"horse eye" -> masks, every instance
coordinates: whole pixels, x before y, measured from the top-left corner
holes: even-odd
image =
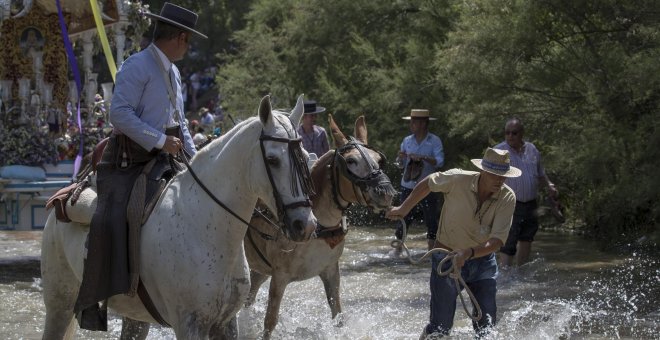
[[[267,161],[268,165],[276,167],[279,166],[280,162],[278,158],[273,156],[269,156],[268,158],[267,156]]]
[[[347,164],[352,165],[358,164],[357,163],[357,162],[354,158],[350,158],[346,160]]]

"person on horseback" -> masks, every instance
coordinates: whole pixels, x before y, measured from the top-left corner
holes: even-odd
[[[135,194],[133,188],[137,178],[149,169],[149,180],[172,177],[178,170],[172,156],[184,151],[182,157],[190,157],[195,154],[195,147],[184,117],[181,79],[178,68],[172,63],[182,59],[188,50],[192,33],[207,39],[204,34],[195,30],[198,14],[170,3],[165,3],[159,15],[146,13],[150,17],[156,20],[153,41],[147,48],[131,56],[123,63],[116,76],[116,84],[109,117],[114,129],[97,167],[97,181],[98,205],[91,222],[82,282],[74,310],[81,328],[93,330],[107,330],[107,315],[97,302],[118,294],[134,295],[137,289],[138,276],[131,268],[129,249],[140,242],[131,239],[128,225],[131,220],[127,210],[129,206],[129,197]],[[146,184],[147,200],[150,192]],[[151,175],[158,171],[156,179]],[[145,195],[143,190],[138,197]]]
[[[442,192],[445,198],[434,248],[442,248],[451,252],[433,252],[432,257],[432,271],[430,279],[431,301],[429,322],[423,331],[420,339],[425,339],[429,336],[448,335],[453,325],[457,297],[459,290],[454,279],[449,276],[440,276],[438,271],[445,272],[453,264],[454,270],[460,272],[460,277],[473,294],[481,312],[481,317],[473,321],[473,326],[479,338],[486,335],[495,324],[497,319],[496,294],[496,278],[498,270],[495,254],[507,238],[512,221],[516,198],[512,189],[503,183],[506,178],[521,176],[521,171],[510,165],[509,151],[487,148],[482,159],[473,159],[472,163],[482,171],[478,172],[454,169],[443,172],[436,172],[422,179],[403,203],[387,212],[386,217],[393,220],[402,218],[408,214],[410,210],[430,192]],[[446,256],[453,256],[453,261],[446,261],[442,268],[437,267]]]

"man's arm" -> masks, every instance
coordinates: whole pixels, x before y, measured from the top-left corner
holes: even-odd
[[[547,188],[550,197],[554,199],[558,198],[558,190],[557,190],[555,185],[550,180],[547,175],[544,172],[543,176],[539,176],[539,181],[544,184]]]
[[[432,156],[424,157],[423,160],[426,161],[435,167],[438,168],[442,167],[444,164],[444,153],[443,146],[441,141],[438,137],[434,142],[433,149],[433,154]]]
[[[411,193],[401,205],[397,207],[394,207],[386,213],[385,217],[392,220],[397,220],[405,217],[415,205],[425,197],[431,192],[429,185],[429,178],[428,176],[423,179],[417,183]]]
[[[463,249],[456,250],[457,258],[456,264],[460,269],[466,261],[471,259],[489,255],[490,254],[499,250],[503,245],[503,241],[497,238],[490,238],[484,243],[474,247]]]

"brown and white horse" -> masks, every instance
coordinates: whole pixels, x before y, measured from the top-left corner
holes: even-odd
[[[356,203],[370,208],[377,212],[390,206],[395,191],[389,179],[382,171],[385,161],[385,156],[367,145],[367,130],[364,117],[359,117],[355,123],[355,139],[347,139],[330,116],[330,126],[335,142],[336,150],[331,150],[320,158],[311,169],[315,192],[311,197],[313,204],[313,211],[318,221],[317,238],[307,243],[294,245],[284,239],[275,239],[265,219],[257,214],[251,221],[256,228],[247,232],[244,241],[246,254],[250,267],[251,288],[246,306],[253,304],[260,286],[271,276],[268,303],[263,336],[267,340],[277,324],[280,305],[285,289],[290,282],[305,280],[317,276],[322,280],[333,319],[341,312],[339,259],[344,249],[344,240],[347,230],[344,217],[346,210],[351,204]]]

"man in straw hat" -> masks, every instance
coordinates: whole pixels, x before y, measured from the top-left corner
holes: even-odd
[[[442,141],[439,137],[429,132],[429,122],[437,119],[430,116],[428,109],[412,109],[409,116],[401,117],[409,122],[410,134],[403,139],[396,162],[402,166],[404,171],[401,181],[401,192],[400,201],[404,201],[419,181],[443,166],[444,162],[444,154]],[[422,210],[424,222],[427,228],[428,249],[432,249],[436,236],[439,213],[439,202],[441,198],[438,193],[431,192],[415,207]],[[403,224],[399,223],[394,236],[401,241],[403,235]],[[414,213],[408,213],[405,218],[405,223],[407,228],[413,223]],[[400,255],[401,251],[400,247],[394,250],[394,255]]]
[[[82,285],[74,308],[81,328],[93,330],[107,330],[107,315],[96,303],[118,294],[135,294],[137,278],[135,273],[129,273],[127,214],[126,210],[133,185],[147,162],[155,158],[169,167],[168,155],[176,154],[183,150],[191,157],[195,152],[194,143],[185,122],[180,74],[173,62],[181,60],[188,50],[192,34],[206,38],[203,34],[195,30],[198,15],[184,8],[165,2],[159,15],[147,13],[156,22],[152,44],[125,60],[118,72],[109,117],[114,129],[97,169],[98,205],[90,225],[87,257],[85,261]]]
[[[303,148],[309,153],[315,153],[319,158],[326,153],[329,149],[327,134],[324,128],[316,124],[317,114],[325,112],[325,108],[317,105],[317,102],[313,100],[308,100],[304,102],[304,112],[301,124],[298,128],[298,133],[301,135]]]
[[[405,201],[398,207],[394,207],[386,213],[386,217],[392,219],[401,219],[424,197],[430,192],[441,192],[445,195],[435,247],[450,250],[455,257],[455,264],[465,282],[474,295],[482,311],[482,317],[472,324],[478,336],[486,335],[497,320],[496,309],[496,278],[498,270],[495,254],[507,238],[512,219],[516,199],[513,191],[503,183],[506,178],[520,176],[521,171],[510,164],[508,151],[489,148],[485,151],[483,159],[473,159],[472,163],[482,171],[478,172],[455,169],[431,174],[419,182]],[[447,254],[440,252],[432,254],[432,273],[430,279],[431,298],[430,307],[430,321],[422,333],[422,340],[431,335],[448,335],[452,327],[456,308],[457,287],[454,280],[448,276],[439,276],[436,267]],[[452,265],[452,261],[447,261],[441,270],[446,271]]]

